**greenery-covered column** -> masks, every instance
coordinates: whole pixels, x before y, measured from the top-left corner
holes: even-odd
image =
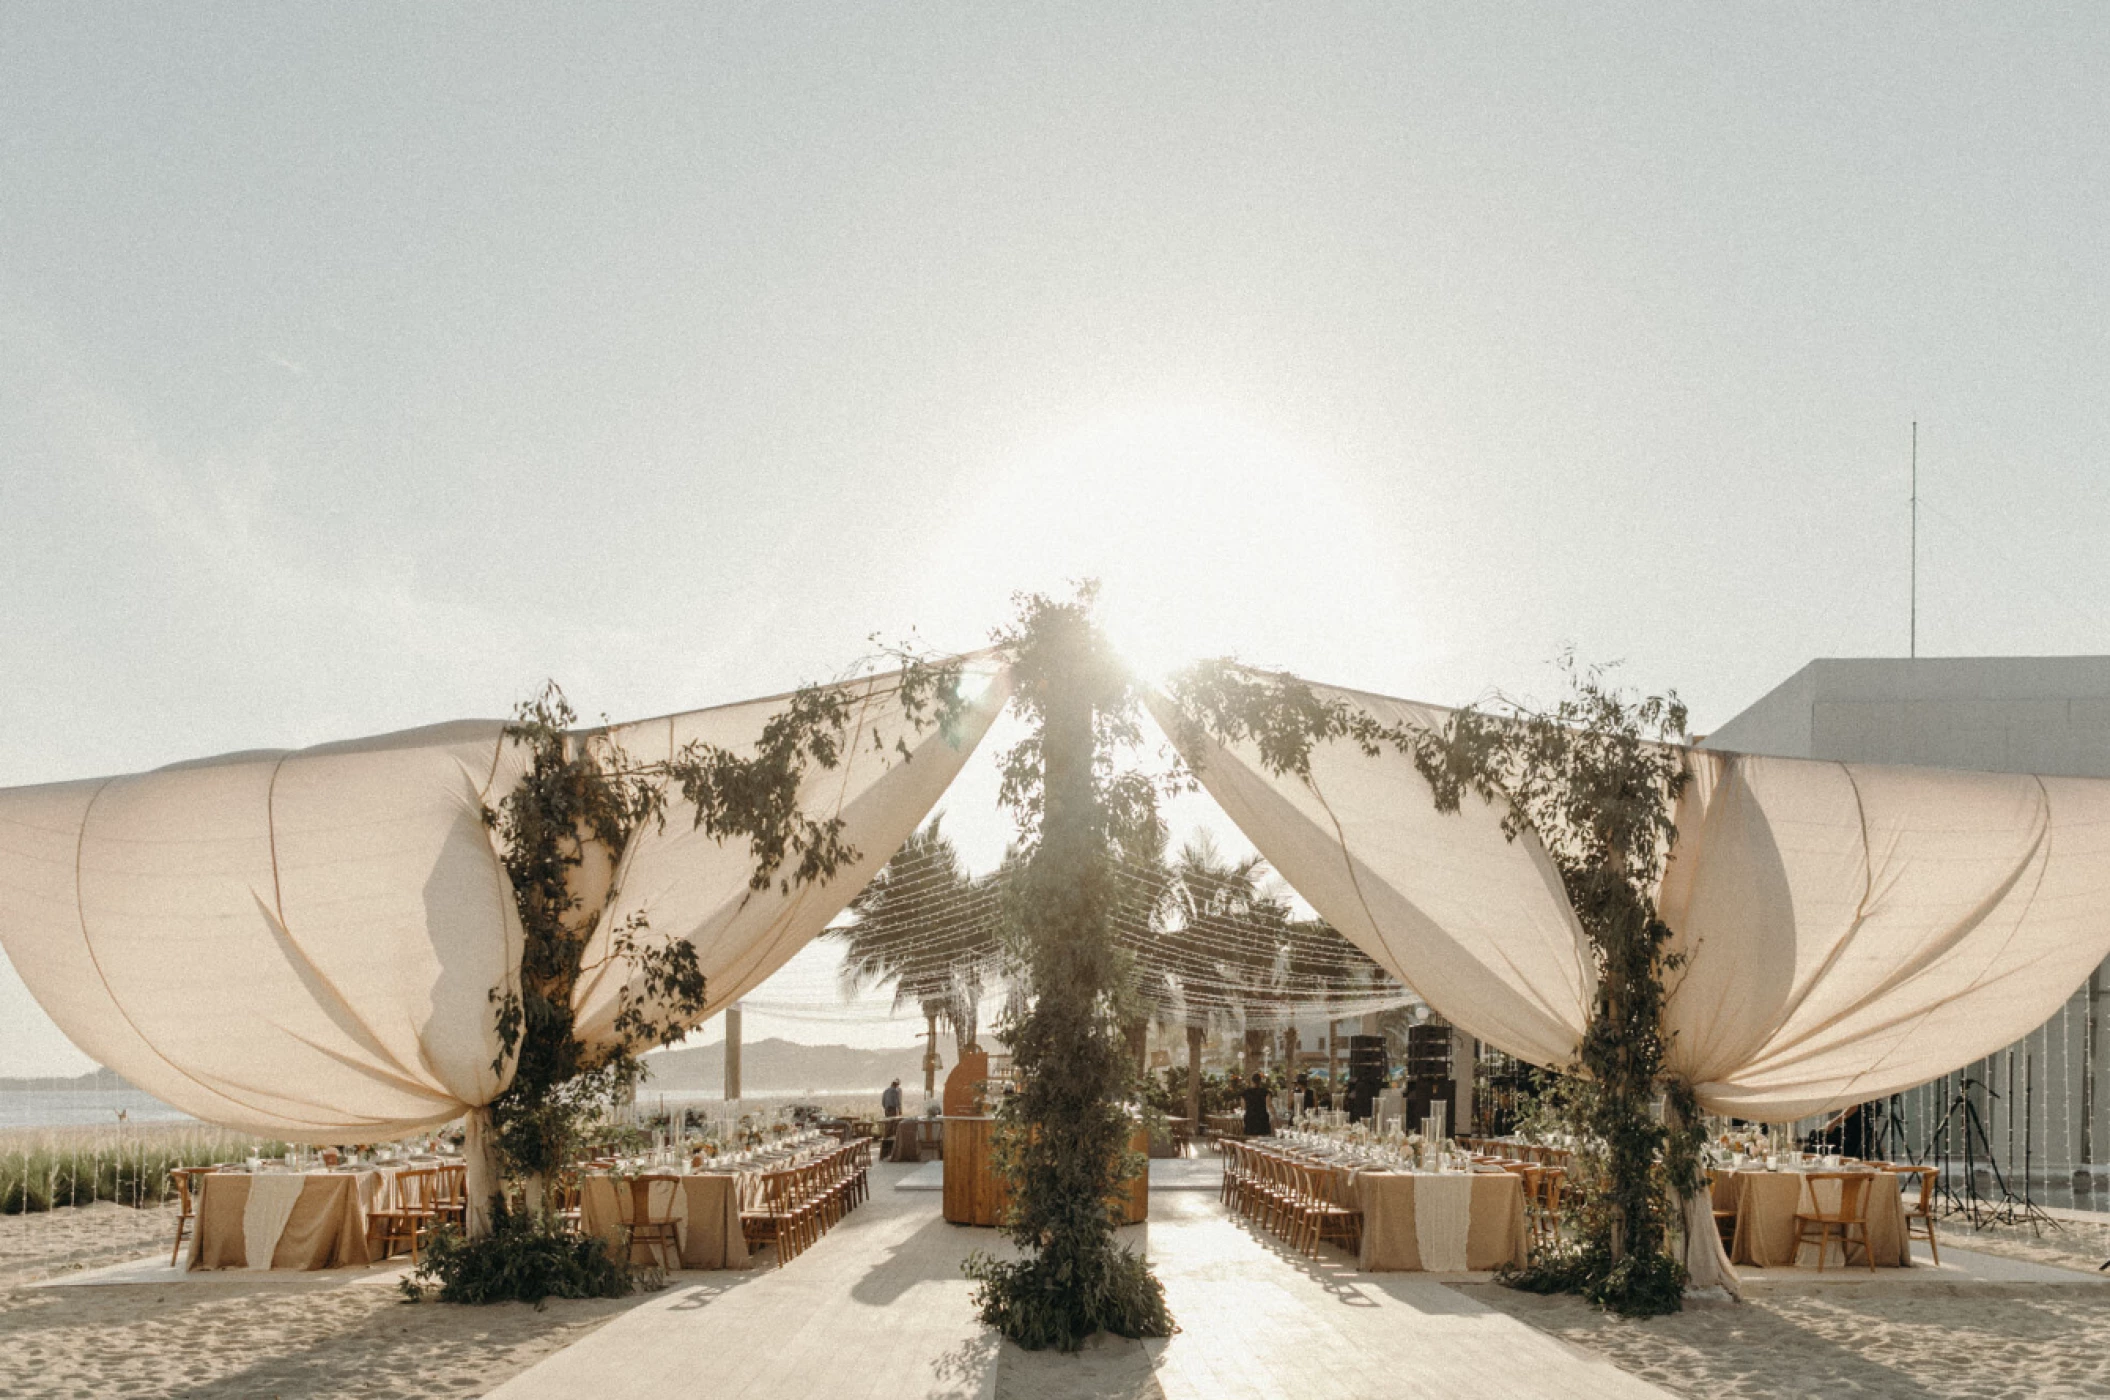
[[[1028,1007],[1005,1028],[1022,1088],[1001,1110],[997,1159],[1011,1180],[1012,1201],[1004,1231],[1023,1256],[1008,1262],[977,1256],[969,1262],[982,1318],[1024,1347],[1074,1349],[1096,1330],[1132,1337],[1169,1334],[1171,1327],[1161,1288],[1143,1259],[1116,1243],[1117,1191],[1138,1167],[1128,1150],[1132,1064],[1119,1029],[1122,1019],[1111,916],[1117,896],[1109,847],[1120,820],[1109,816],[1108,793],[1135,795],[1135,787],[1105,780],[1099,761],[1099,740],[1120,730],[1132,701],[1124,674],[1090,620],[1088,593],[1071,603],[1027,599],[1012,644],[1016,700],[1040,729],[1007,757],[1005,797],[1018,812],[1041,819],[1018,889],[1018,933],[1029,990]]]

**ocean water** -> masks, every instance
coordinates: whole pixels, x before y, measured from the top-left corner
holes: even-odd
[[[114,1125],[122,1112],[130,1123],[189,1123],[197,1120],[136,1089],[0,1089],[0,1128],[14,1129],[44,1127]]]

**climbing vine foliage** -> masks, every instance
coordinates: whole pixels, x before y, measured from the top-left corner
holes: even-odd
[[[1645,1315],[1678,1310],[1686,1273],[1668,1249],[1675,1199],[1699,1190],[1701,1129],[1689,1086],[1665,1079],[1664,977],[1676,967],[1653,897],[1676,837],[1672,813],[1689,776],[1682,755],[1687,712],[1675,694],[1642,697],[1610,686],[1602,671],[1561,659],[1566,694],[1549,708],[1503,699],[1453,713],[1439,728],[1383,724],[1345,700],[1323,697],[1294,677],[1258,673],[1229,662],[1207,662],[1175,680],[1182,727],[1225,743],[1251,743],[1269,772],[1307,778],[1314,744],[1349,741],[1371,756],[1389,747],[1411,757],[1430,785],[1437,810],[1455,812],[1468,794],[1498,806],[1509,839],[1533,832],[1552,858],[1597,962],[1598,984],[1574,1072],[1561,1076],[1540,1106],[1543,1121],[1557,1122],[1583,1142],[1577,1236],[1543,1251],[1514,1283],[1538,1291],[1574,1291],[1625,1315]]]
[[[744,839],[754,854],[753,890],[791,889],[827,879],[860,855],[844,838],[841,817],[803,811],[798,792],[813,772],[837,769],[847,756],[860,691],[850,686],[810,686],[797,691],[765,726],[751,753],[693,742],[668,761],[637,763],[604,731],[577,731],[574,710],[553,684],[519,709],[507,733],[528,755],[526,774],[484,818],[498,836],[525,937],[517,991],[493,992],[501,1048],[495,1070],[513,1062],[512,1085],[491,1105],[502,1165],[511,1175],[540,1181],[572,1161],[588,1124],[639,1083],[642,1051],[676,1042],[700,1019],[706,1006],[706,980],[690,942],[654,935],[648,910],[608,929],[596,962],[589,964],[597,921],[618,893],[607,880],[632,837],[644,824],[667,822],[670,792],[681,794],[696,828],[719,840]],[[897,651],[902,668],[893,682],[907,732],[935,726],[954,739],[965,708],[958,661],[932,662]],[[580,978],[613,963],[625,972],[612,1040],[585,1043],[577,1034],[572,1003]],[[866,730],[875,746],[908,761],[907,733]]]
[[[1092,621],[1089,585],[1071,602],[1022,598],[1016,625],[998,637],[1013,661],[1014,695],[1034,731],[1002,761],[1002,796],[1025,832],[1023,869],[1015,885],[1017,956],[1028,980],[1025,1004],[1002,1025],[1021,1087],[1000,1109],[996,1158],[1012,1189],[1004,1231],[1021,1253],[1014,1261],[976,1255],[967,1264],[982,1319],[1026,1348],[1074,1350],[1101,1329],[1126,1337],[1169,1335],[1172,1323],[1161,1286],[1142,1257],[1117,1242],[1120,1193],[1142,1164],[1129,1149],[1136,1072],[1119,1027],[1132,1018],[1110,920],[1117,897],[1113,852],[1159,838],[1154,789],[1146,778],[1115,770],[1114,754],[1139,740],[1132,683]]]

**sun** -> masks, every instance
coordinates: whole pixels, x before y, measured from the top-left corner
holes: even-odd
[[[1066,591],[1070,580],[1100,579],[1102,624],[1125,658],[1146,677],[1157,678],[1200,656],[1229,655],[1272,663],[1319,662],[1330,646],[1347,643],[1366,608],[1396,606],[1398,592],[1372,526],[1374,503],[1357,499],[1310,449],[1221,408],[1171,407],[1101,418],[1055,440],[1001,472],[967,512],[947,554],[949,587],[983,597],[990,589]]]

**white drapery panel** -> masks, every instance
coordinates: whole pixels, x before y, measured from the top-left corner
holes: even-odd
[[[78,1047],[153,1096],[200,1118],[292,1141],[382,1140],[441,1124],[492,1098],[503,1085],[490,991],[515,985],[522,941],[511,889],[480,814],[484,801],[518,780],[518,755],[497,722],[462,722],[298,751],[237,754],[132,776],[0,791],[0,942],[37,1001]]]
[[[0,943],[40,1005],[79,1048],[150,1094],[196,1117],[291,1141],[384,1141],[468,1115],[472,1140],[482,1141],[483,1107],[505,1089],[492,995],[517,989],[522,937],[513,893],[484,813],[519,783],[528,756],[497,721],[470,721],[298,751],[237,754],[127,777],[0,791]],[[610,929],[642,911],[653,939],[686,938],[697,944],[713,1011],[757,985],[825,926],[929,813],[1008,698],[1008,675],[983,655],[968,660],[968,688],[982,687],[953,736],[905,722],[894,674],[844,684],[854,703],[841,764],[810,775],[798,797],[809,816],[839,816],[859,859],[819,886],[749,891],[754,858],[745,840],[722,845],[693,828],[693,809],[676,798],[664,825],[641,828],[621,857],[612,903],[609,863],[589,859],[576,882],[598,920],[587,963],[604,962]],[[698,738],[747,755],[789,697],[776,697],[583,734],[584,743],[611,737],[639,761],[663,760]],[[612,1036],[625,970],[607,964],[577,988],[581,1034],[590,1039]]]
[[[2024,1036],[2048,1018],[2110,950],[2110,782],[1753,757],[1697,749],[1659,906],[1687,963],[1674,977],[1665,1015],[1672,1071],[1692,1081],[1702,1108],[1775,1122],[1833,1110],[1924,1082]],[[1281,874],[1328,920],[1457,1025],[1508,1052],[1547,1066],[1572,1061],[1594,987],[1588,950],[1544,849],[1528,836],[1507,843],[1496,811],[1468,795],[1460,815],[1439,816],[1412,759],[1389,748],[1372,757],[1346,741],[1315,748],[1310,783],[1264,772],[1253,749],[1206,742],[1186,756],[1207,789]],[[1443,709],[1315,684],[1321,699],[1342,699],[1388,724],[1441,725]],[[1172,704],[1160,696],[1152,706],[1167,733],[1181,738]]]
[[[1572,1062],[1595,981],[1587,940],[1570,909],[1557,873],[1536,837],[1504,840],[1499,810],[1468,794],[1457,814],[1437,813],[1429,786],[1409,759],[1390,749],[1373,759],[1349,741],[1314,746],[1310,782],[1266,773],[1250,743],[1228,748],[1205,737],[1181,752],[1204,786],[1274,868],[1336,929],[1465,1031],[1513,1055],[1547,1066]],[[1321,700],[1343,700],[1387,724],[1438,725],[1445,711],[1389,697],[1314,685]],[[1184,738],[1174,702],[1157,693],[1149,699],[1153,716],[1177,744]]]
[[[1668,1060],[1711,1111],[1775,1122],[1825,1112],[1915,1086],[2019,1039],[2043,1023],[2110,952],[2110,781],[1731,755],[1702,749],[1691,753],[1693,778],[1677,814],[1680,839],[1664,881],[1659,907],[1688,963],[1674,978],[1665,1021],[1675,1033]]]
[[[859,856],[825,881],[783,892],[779,881],[760,891],[749,888],[755,861],[745,840],[721,843],[694,826],[694,808],[672,792],[663,824],[648,824],[634,835],[613,874],[614,900],[601,891],[602,908],[574,1000],[579,1035],[588,1043],[612,1040],[626,982],[639,991],[627,967],[608,959],[610,937],[637,913],[649,922],[640,947],[682,938],[695,946],[707,983],[707,1006],[699,1021],[752,990],[816,936],[860,891],[932,810],[1009,698],[1009,672],[984,653],[966,660],[962,687],[975,697],[950,737],[933,726],[918,732],[902,713],[897,672],[845,684],[854,704],[842,763],[836,769],[810,772],[799,793],[800,808],[813,818],[841,817],[844,840]],[[698,740],[741,753],[749,752],[767,721],[784,707],[785,696],[614,727],[604,735],[636,761],[662,761]]]

